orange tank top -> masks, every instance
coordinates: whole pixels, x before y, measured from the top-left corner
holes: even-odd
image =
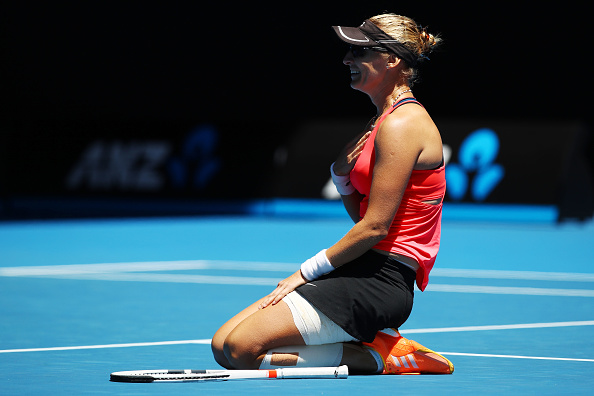
[[[446,187],[445,174],[445,167],[443,163],[439,168],[432,170],[413,170],[401,202],[391,225],[387,236],[373,248],[414,258],[419,264],[416,277],[417,285],[422,292],[428,284],[429,274],[434,265],[440,244],[442,204],[435,205],[422,202],[440,198],[443,202]],[[393,111],[400,106],[409,103],[421,104],[413,98],[405,98],[398,102],[385,114],[379,119],[365,145],[363,150],[350,174],[351,182],[358,192],[364,195],[360,205],[360,218],[364,217],[367,210],[375,160],[375,150],[374,141],[382,121]]]

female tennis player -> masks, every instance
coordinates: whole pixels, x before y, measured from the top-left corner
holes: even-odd
[[[331,174],[347,211],[355,223],[351,230],[336,243],[303,263],[300,270],[280,282],[274,291],[233,317],[218,330],[211,341],[216,362],[229,369],[277,368],[285,366],[312,367],[348,365],[350,372],[364,374],[453,373],[453,365],[445,358],[413,341],[401,337],[397,330],[407,319],[412,309],[415,279],[419,289],[424,291],[439,248],[442,205],[445,189],[444,161],[440,133],[425,109],[414,97],[411,88],[416,77],[418,64],[440,40],[421,28],[409,18],[392,14],[383,14],[368,19],[359,27],[333,26],[339,38],[351,46],[342,62],[350,69],[352,88],[367,94],[378,110],[361,135],[348,144],[331,167]]]

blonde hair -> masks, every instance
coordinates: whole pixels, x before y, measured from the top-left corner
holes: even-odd
[[[439,37],[429,33],[423,28],[416,24],[413,19],[404,16],[389,13],[382,14],[369,18],[369,20],[387,34],[402,44],[420,59],[427,58],[427,55],[437,47],[443,40]],[[402,70],[407,78],[411,87],[418,78],[418,68],[408,65]]]

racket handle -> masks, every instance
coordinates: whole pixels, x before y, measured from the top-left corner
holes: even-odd
[[[276,378],[283,379],[300,378],[304,379],[309,378],[338,378],[343,379],[348,377],[348,366],[344,365],[337,367],[316,367],[310,368],[306,367],[300,368],[283,368],[270,371],[276,371]],[[269,376],[273,378],[273,375]]]

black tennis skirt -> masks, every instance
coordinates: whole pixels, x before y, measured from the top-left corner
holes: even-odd
[[[399,328],[408,318],[412,309],[414,296],[415,271],[391,257],[370,250],[358,258],[315,280],[297,288],[297,292],[352,336],[364,342],[372,342],[378,331],[387,328]]]

